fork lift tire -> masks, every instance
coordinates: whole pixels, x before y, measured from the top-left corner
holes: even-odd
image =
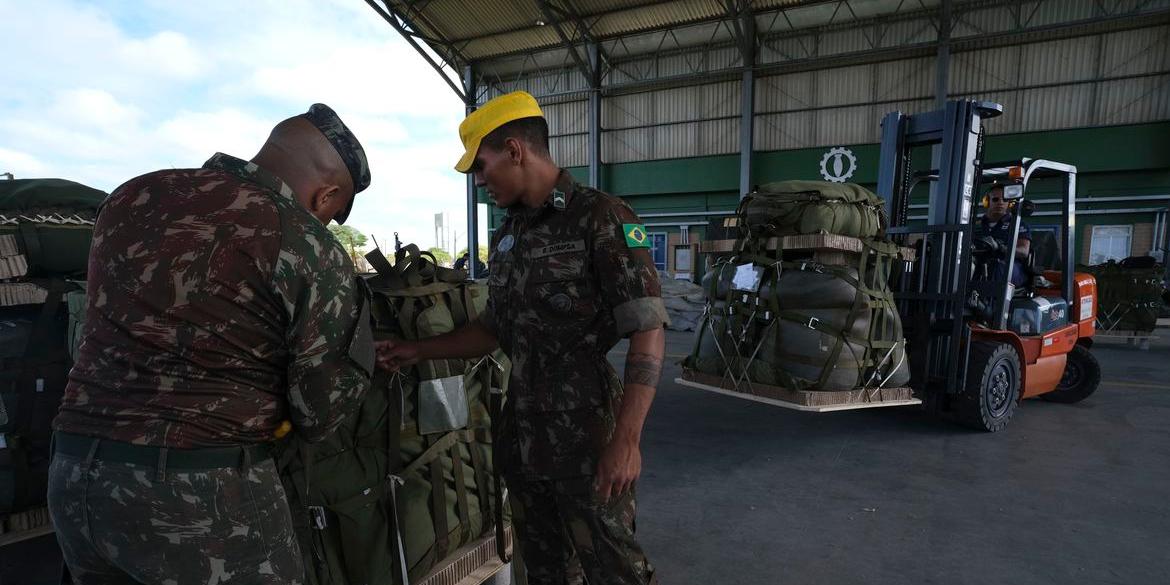
[[[1095,357],[1084,345],[1077,344],[1067,356],[1066,368],[1059,384],[1055,390],[1040,396],[1044,400],[1053,402],[1069,404],[1080,402],[1094,393],[1100,384],[1101,376],[1101,371],[1099,363]]]
[[[1005,428],[1013,415],[1021,394],[1021,368],[1019,355],[1014,347],[1006,342],[992,341],[972,341],[969,357],[966,385],[954,402],[953,412],[959,423],[977,430],[995,432]]]

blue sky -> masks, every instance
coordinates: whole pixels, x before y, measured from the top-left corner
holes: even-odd
[[[388,247],[396,230],[404,242],[415,241],[427,248],[434,243],[433,213],[447,210],[454,225],[465,226],[465,178],[451,169],[461,152],[456,130],[463,114],[461,102],[422,58],[361,0],[270,0],[177,2],[169,0],[78,2],[68,0],[0,1],[0,168],[0,172],[13,172],[18,178],[59,177],[78,181],[109,191],[128,178],[157,169],[198,167],[217,150],[245,158],[252,157],[273,124],[319,101],[331,105],[357,134],[370,158],[373,185],[359,196],[349,223]]]

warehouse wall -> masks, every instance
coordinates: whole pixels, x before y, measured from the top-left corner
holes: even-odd
[[[986,159],[1001,160],[1023,157],[1052,159],[1078,166],[1078,241],[1074,257],[1087,262],[1093,225],[1133,225],[1132,253],[1144,253],[1151,250],[1155,210],[1170,208],[1170,121],[1148,124],[1011,134],[994,134],[988,137]],[[738,202],[738,154],[721,155],[605,165],[602,170],[602,189],[627,199],[653,231],[678,235],[680,225],[687,225],[691,243],[706,238],[705,226],[716,213],[732,213]],[[820,163],[827,147],[756,153],[753,179],[755,184],[788,179],[820,179]],[[879,144],[870,143],[847,146],[857,160],[857,171],[850,180],[872,188],[877,181]],[[1059,224],[1058,204],[1040,204],[1030,223],[1038,229]],[[1036,184],[1029,194],[1031,198],[1043,200],[1057,197],[1058,185]],[[500,224],[501,211],[492,210],[490,229]],[[587,179],[584,166],[570,169],[579,180]],[[1112,213],[1126,208],[1147,210],[1137,213]],[[1094,202],[1094,198],[1111,198],[1107,201]],[[912,208],[911,215],[925,213]]]

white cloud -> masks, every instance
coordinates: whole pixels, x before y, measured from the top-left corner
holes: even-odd
[[[126,66],[137,72],[185,80],[197,78],[208,69],[209,64],[184,35],[173,31],[163,31],[144,39],[130,39],[116,48],[119,58]]]
[[[58,120],[74,125],[103,128],[118,127],[128,127],[137,125],[142,113],[138,108],[119,102],[115,97],[105,90],[89,88],[77,88],[58,92],[56,99],[52,103],[48,112]]]
[[[47,167],[44,163],[35,157],[26,153],[0,147],[0,173],[12,173],[16,178],[37,177],[44,173]]]
[[[181,111],[171,118],[161,123],[154,132],[154,140],[171,147],[163,150],[172,153],[180,159],[175,166],[198,166],[214,152],[224,152],[243,158],[251,157],[267,137],[272,127],[280,119],[262,119],[233,108],[226,108],[211,112]]]
[[[364,3],[347,0],[211,0],[195,3],[160,0],[90,3],[73,0],[0,1],[0,53],[7,57],[4,83],[0,85],[0,165],[20,175],[60,176],[109,190],[131,177],[160,168],[198,166],[216,150],[247,158],[257,150],[273,124],[320,101],[335,107],[367,148],[374,183],[359,197],[349,223],[391,246],[394,232],[427,248],[434,243],[433,213],[448,211],[456,225],[464,225],[466,178],[450,169],[461,152],[456,130],[463,113],[460,101],[424,60]]]
[[[461,112],[459,101],[453,92],[437,78],[437,74],[409,47],[399,40],[380,42],[359,42],[335,48],[312,58],[282,66],[271,66],[258,68],[251,79],[252,90],[259,94],[296,104],[317,101],[326,101],[336,108],[366,113],[394,112],[407,116],[453,119],[457,122]],[[425,78],[430,83],[418,83]]]

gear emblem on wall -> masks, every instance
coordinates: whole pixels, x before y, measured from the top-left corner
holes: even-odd
[[[844,182],[854,175],[857,168],[857,158],[850,150],[842,147],[834,147],[824,155],[820,163],[821,175],[825,181],[836,182]]]

